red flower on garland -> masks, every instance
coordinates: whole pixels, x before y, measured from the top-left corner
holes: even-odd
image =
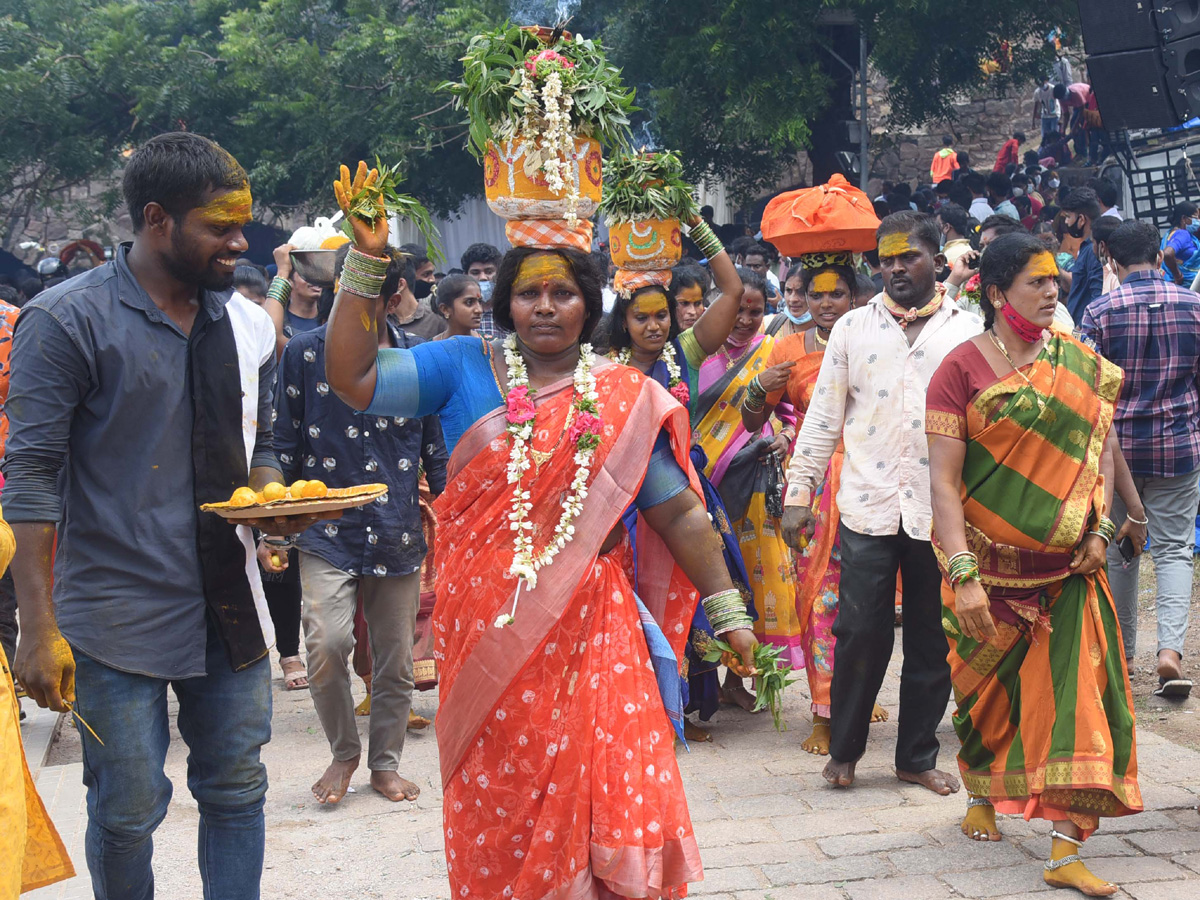
[[[521,424],[536,418],[536,408],[527,387],[522,385],[509,390],[506,400],[506,420],[511,424]]]
[[[603,424],[602,419],[598,416],[585,410],[580,410],[577,414],[574,421],[568,431],[568,439],[580,449],[593,449],[598,445]]]
[[[669,389],[669,393],[677,399],[681,404],[685,406],[689,403],[690,397],[690,392],[688,386],[685,382],[681,381]]]

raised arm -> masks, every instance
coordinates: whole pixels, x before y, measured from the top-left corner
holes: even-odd
[[[716,287],[721,291],[720,296],[701,316],[693,327],[693,335],[705,354],[710,355],[719,351],[735,325],[744,287],[734,264],[726,250],[722,249],[708,259]],[[692,224],[695,229],[703,221],[698,218]]]
[[[336,296],[326,330],[326,372],[329,385],[341,400],[356,410],[364,410],[370,405],[376,390],[378,342],[375,318],[376,298],[359,296],[347,290],[344,282]],[[353,248],[360,253],[379,259],[385,255],[388,239],[387,216],[381,215],[372,224],[349,214],[349,199],[368,181],[379,177],[376,170],[368,171],[361,161],[354,182],[350,181],[348,170],[343,165],[341,179],[335,183],[335,195],[354,232]]]

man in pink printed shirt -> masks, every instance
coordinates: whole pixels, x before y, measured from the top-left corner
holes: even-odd
[[[951,684],[941,620],[940,575],[930,541],[931,511],[927,440],[925,434],[925,396],[930,379],[948,352],[982,330],[980,319],[944,300],[944,289],[934,277],[944,265],[936,221],[919,213],[899,212],[884,219],[876,234],[885,290],[864,307],[847,313],[833,328],[811,404],[799,434],[788,473],[783,529],[785,542],[797,549],[801,532],[812,534],[812,500],[840,438],[846,450],[838,495],[842,571],[838,615],[833,630],[837,643],[831,691],[831,759],[823,774],[834,786],[852,785],[855,766],[864,751],[873,707],[894,645],[893,609],[897,569],[903,578],[903,648],[899,725],[895,762],[898,777],[944,795],[959,791],[957,778],[935,768],[940,746],[935,733],[947,705]]]

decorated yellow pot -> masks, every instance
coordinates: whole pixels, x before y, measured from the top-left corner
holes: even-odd
[[[612,224],[609,228],[610,253],[613,263],[619,268],[637,271],[668,269],[677,264],[681,257],[681,225],[678,219],[660,219],[650,218],[630,223]]]
[[[485,191],[489,208],[504,219],[544,218],[563,219],[570,213],[569,188],[573,183],[578,189],[578,199],[575,203],[575,215],[581,219],[590,218],[596,211],[601,200],[602,169],[600,144],[594,139],[577,137],[567,176],[567,188],[558,194],[550,189],[540,169],[528,174],[525,167],[532,144],[519,134],[512,140],[490,143],[484,159]]]

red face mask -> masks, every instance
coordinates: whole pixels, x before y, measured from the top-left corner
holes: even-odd
[[[1027,343],[1034,343],[1040,338],[1044,329],[1026,318],[1017,311],[1007,299],[1000,311],[1009,326],[1019,338]]]

